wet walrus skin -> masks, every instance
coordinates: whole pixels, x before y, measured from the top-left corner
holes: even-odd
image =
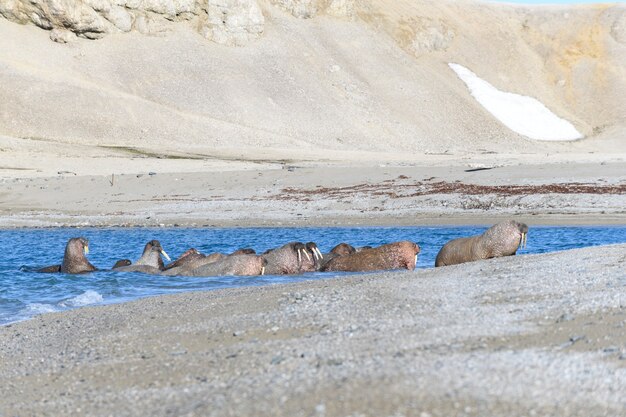
[[[211,253],[213,254],[205,255],[202,254],[198,255],[193,255],[186,260],[181,264],[177,266],[171,268],[167,268],[161,273],[162,275],[173,276],[181,275],[186,276],[190,275],[192,271],[205,265],[213,263],[221,260],[229,256],[221,253]]]
[[[267,261],[267,266],[264,272],[268,275],[281,275],[298,274],[304,272],[318,271],[319,267],[318,263],[322,255],[317,246],[312,242],[307,243],[306,245],[300,242],[291,242],[275,249],[269,250],[262,255]]]
[[[115,271],[122,272],[140,272],[152,274],[159,274],[164,268],[163,260],[161,258],[161,254],[169,261],[170,259],[166,252],[162,249],[160,242],[157,240],[152,240],[145,245],[142,256],[134,263],[130,265],[114,268]]]
[[[76,274],[90,272],[97,270],[86,258],[85,256],[89,251],[88,242],[87,238],[80,237],[76,238],[71,238],[68,242],[66,246],[63,261],[61,265],[54,265],[38,269],[36,272],[50,273],[59,272],[71,274]]]
[[[323,266],[322,271],[349,271],[353,272],[402,269],[414,270],[416,263],[417,255],[420,251],[419,247],[416,243],[408,241],[400,241],[361,251],[347,255],[339,256],[331,260]]]
[[[510,220],[496,224],[480,235],[476,236],[455,239],[446,243],[439,252],[436,258],[435,265],[437,267],[457,264],[479,260],[499,257],[515,255],[518,248],[525,245],[528,228],[526,224]]]
[[[210,276],[224,276],[228,275],[245,276],[250,276],[263,275],[266,263],[265,259],[260,256],[248,254],[243,254],[239,255],[230,255],[215,262],[203,265],[193,270],[181,270],[177,275],[205,277]],[[175,269],[164,272],[169,276]]]
[[[190,248],[182,254],[179,258],[172,262],[166,265],[162,270],[167,270],[183,266],[188,264],[195,260],[204,259],[205,255],[201,254],[199,251],[194,248]]]

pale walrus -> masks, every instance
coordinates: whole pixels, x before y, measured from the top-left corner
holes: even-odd
[[[416,243],[408,241],[400,241],[373,248],[356,252],[346,255],[336,257],[331,260],[322,267],[321,271],[350,271],[354,272],[361,271],[392,270],[397,269],[405,269],[412,270],[416,267],[417,256],[420,251],[419,247]]]
[[[435,267],[452,265],[484,259],[514,255],[519,247],[524,247],[526,243],[528,228],[526,224],[510,220],[496,224],[480,235],[469,237],[455,239],[446,243],[439,252],[436,258]]]
[[[134,263],[130,265],[114,268],[115,271],[124,272],[140,272],[152,274],[158,274],[165,268],[161,256],[162,254],[168,261],[172,260],[170,258],[161,246],[160,242],[157,240],[152,240],[145,245],[142,256]]]
[[[187,269],[183,267],[174,268],[163,272],[163,275],[177,275],[202,277],[235,275],[240,276],[247,276],[264,275],[265,266],[268,262],[260,256],[248,254],[242,254],[238,255],[229,255],[215,262],[202,265],[192,270]]]
[[[85,255],[89,253],[88,239],[81,237],[76,238],[71,238],[66,245],[63,261],[61,265],[54,265],[38,269],[36,272],[52,273],[57,272],[72,274],[76,274],[90,272],[97,270],[86,258]]]
[[[318,269],[318,262],[323,257],[316,244],[312,242],[307,243],[306,245],[300,242],[291,242],[275,249],[269,250],[262,255],[267,261],[267,266],[265,269],[265,274],[272,275],[297,274],[304,272],[310,272]]]

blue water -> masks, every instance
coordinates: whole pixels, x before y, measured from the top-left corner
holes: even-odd
[[[315,273],[298,276],[224,277],[199,278],[195,277],[164,277],[133,273],[101,271],[85,275],[43,274],[19,271],[21,266],[43,266],[61,263],[66,242],[70,237],[84,236],[90,240],[90,260],[97,268],[110,268],[119,258],[138,259],[147,240],[158,239],[173,259],[192,246],[204,253],[221,252],[227,253],[243,247],[251,247],[259,253],[291,241],[315,241],[324,253],[340,242],[347,242],[355,246],[375,246],[399,240],[416,241],[422,249],[417,268],[428,268],[433,266],[436,254],[444,243],[454,238],[482,233],[486,227],[463,227],[373,227],[351,228],[261,228],[159,229],[141,228],[129,229],[73,228],[0,231],[0,325],[25,319],[40,313],[58,311],[88,305],[123,302],[147,296],[186,291],[292,282],[341,275],[336,273]],[[626,226],[610,227],[531,227],[527,247],[517,254],[536,253],[614,243],[626,243]]]

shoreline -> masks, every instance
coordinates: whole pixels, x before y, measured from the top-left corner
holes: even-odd
[[[216,172],[152,172],[106,176],[59,175],[47,177],[3,179],[0,206],[0,229],[28,227],[113,226],[249,227],[435,225],[488,224],[500,219],[514,217],[532,224],[626,224],[626,177],[622,162],[604,164],[594,163],[522,165],[483,164],[440,166],[367,166],[343,167],[324,165],[278,169],[252,169]]]
[[[378,221],[372,221],[366,218],[334,219],[325,222],[307,221],[291,221],[285,220],[274,223],[250,221],[246,222],[216,222],[209,224],[199,224],[193,220],[176,219],[175,223],[151,224],[141,224],[115,223],[107,220],[102,223],[68,223],[36,225],[26,222],[13,226],[0,226],[0,231],[9,231],[29,229],[35,229],[39,230],[64,228],[73,229],[107,229],[111,228],[126,229],[138,228],[153,229],[175,228],[180,229],[234,228],[350,228],[361,227],[370,228],[413,227],[428,227],[489,226],[503,220],[514,218],[521,219],[535,227],[548,227],[552,226],[565,227],[626,227],[626,214],[600,219],[596,216],[582,215],[565,216],[561,215],[549,216],[536,216],[523,214],[518,214],[489,216],[485,215],[473,215],[442,217],[406,218],[389,218]],[[0,222],[4,221],[0,216]]]
[[[626,323],[626,314],[620,302],[626,294],[620,282],[626,262],[626,243],[535,255],[525,255],[409,272],[382,272],[285,284],[163,295],[122,303],[41,315],[29,320],[0,327],[0,342],[5,360],[0,363],[0,375],[7,383],[0,404],[0,413],[84,415],[163,415],[164,406],[178,415],[351,415],[391,415],[423,412],[435,417],[450,415],[526,415],[530,412],[577,416],[616,415],[626,405],[620,393],[626,388],[626,357],[624,333],[615,330]]]

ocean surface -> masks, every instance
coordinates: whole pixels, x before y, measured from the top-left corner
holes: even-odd
[[[157,238],[171,258],[175,259],[188,248],[194,247],[204,253],[220,252],[228,253],[243,247],[254,248],[258,254],[292,241],[315,241],[323,253],[339,243],[346,242],[356,246],[375,246],[401,240],[409,240],[419,243],[421,250],[417,268],[433,268],[435,256],[443,244],[452,239],[482,233],[487,227],[361,227],[339,228],[217,228],[197,229],[175,228],[79,228],[0,230],[0,325],[27,319],[37,314],[65,310],[83,306],[124,302],[148,296],[188,291],[294,282],[347,275],[339,273],[312,273],[296,276],[222,277],[165,277],[134,273],[102,271],[82,275],[44,274],[22,271],[21,266],[38,267],[61,263],[68,238],[82,236],[90,240],[89,261],[100,269],[108,269],[119,259],[127,258],[134,261],[139,258],[146,242]],[[527,248],[517,251],[519,255],[547,252],[614,243],[626,243],[626,226],[588,227],[543,227],[530,227]]]

